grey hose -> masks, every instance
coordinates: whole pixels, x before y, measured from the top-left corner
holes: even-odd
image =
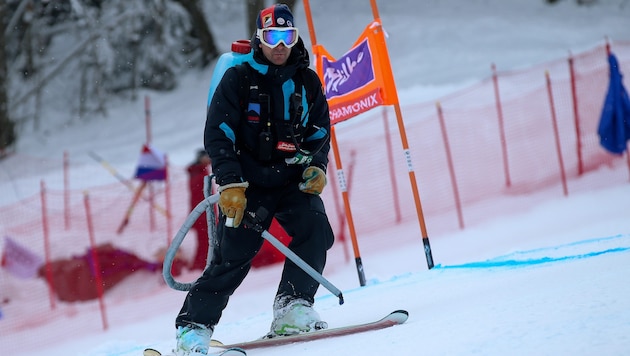
[[[178,231],[170,245],[166,253],[163,265],[163,277],[168,286],[176,290],[183,291],[188,291],[192,287],[193,283],[182,283],[175,281],[175,280],[171,273],[171,269],[177,252],[187,233],[202,213],[206,211],[207,208],[217,203],[220,195],[219,193],[210,196],[199,203],[190,213]]]
[[[163,266],[163,276],[168,286],[175,290],[184,291],[189,291],[194,283],[181,283],[176,281],[172,275],[171,270],[174,259],[177,252],[187,233],[200,215],[219,201],[220,194],[218,193],[206,198],[197,205],[188,216],[176,235],[168,249],[165,258]],[[282,253],[293,262],[332,293],[339,298],[339,304],[344,304],[344,299],[341,291],[287,247],[267,231],[262,229],[255,221],[251,227],[261,233],[262,237],[268,241]],[[213,234],[209,232],[209,236],[211,244],[210,251],[213,246]]]

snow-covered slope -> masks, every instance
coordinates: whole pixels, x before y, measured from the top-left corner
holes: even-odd
[[[316,303],[321,315],[332,326],[372,320],[395,309],[408,309],[411,319],[404,325],[381,331],[273,349],[251,351],[250,355],[423,355],[559,355],[625,355],[630,349],[630,289],[627,282],[630,276],[630,199],[630,185],[606,186],[607,171],[600,171],[583,178],[602,182],[601,189],[554,200],[535,199],[536,207],[515,215],[500,215],[460,232],[444,234],[431,241],[437,267],[428,272],[420,239],[386,251],[365,246],[363,260],[369,285],[360,289],[353,263],[333,255],[325,276],[342,289],[347,302],[342,306],[322,288]],[[380,16],[389,35],[388,42],[393,69],[403,104],[427,101],[488,76],[493,62],[501,69],[523,68],[601,44],[606,36],[613,40],[628,40],[629,1],[600,0],[589,6],[579,6],[568,0],[549,7],[541,0],[409,0],[379,2]],[[97,314],[73,315],[9,336],[0,335],[0,352],[15,355],[80,356],[140,355],[143,347],[171,348],[174,343],[173,320],[185,296],[153,280],[148,284],[155,295],[137,302],[119,303],[107,310],[112,322],[109,331],[79,332]],[[20,154],[41,157],[61,157],[64,150],[100,170],[86,154],[91,149],[107,157],[120,171],[131,171],[135,165],[139,144],[145,140],[143,102],[115,102],[107,119],[65,125],[67,117],[51,115],[44,124],[44,130],[21,137],[18,148]],[[176,93],[151,93],[154,144],[167,152],[172,163],[183,167],[201,144],[207,90],[211,69],[184,76]],[[214,336],[227,343],[258,337],[266,333],[271,319],[271,303],[280,271],[278,266],[253,271],[232,299]],[[372,16],[368,0],[311,0],[318,41],[326,46],[334,56],[346,52]],[[226,18],[218,12],[207,13],[221,47],[226,49],[235,37],[246,37],[242,18]],[[28,187],[15,188],[21,178],[6,174],[0,181],[3,204],[31,194]],[[385,242],[389,235],[418,236],[417,225],[412,223],[392,227],[376,238]],[[135,275],[119,287],[131,291],[155,276]],[[305,41],[310,42],[301,5],[295,13]],[[128,311],[141,309],[146,313],[146,320],[125,320]],[[8,158],[1,166],[8,173],[18,163]],[[500,202],[506,204],[521,204],[516,196]],[[110,182],[104,179],[83,184],[100,184]],[[226,1],[221,6],[235,7]]]

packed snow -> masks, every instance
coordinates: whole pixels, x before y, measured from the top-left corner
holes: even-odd
[[[624,355],[630,353],[630,198],[630,184],[606,185],[608,172],[602,169],[579,179],[600,182],[599,189],[574,193],[567,197],[542,191],[529,197],[527,207],[491,217],[463,230],[433,235],[430,220],[427,224],[436,267],[428,271],[417,222],[395,225],[376,233],[382,242],[392,235],[418,236],[403,246],[364,246],[362,253],[368,286],[359,287],[354,261],[331,264],[324,276],[343,291],[346,304],[339,306],[337,298],[321,287],[316,302],[317,311],[333,327],[375,320],[398,308],[409,311],[409,320],[403,325],[379,331],[247,352],[253,355]],[[541,0],[411,0],[379,2],[381,19],[388,34],[388,46],[402,104],[429,101],[488,76],[491,62],[503,69],[520,69],[601,44],[605,39],[629,41],[630,2],[623,0],[601,0],[585,6],[566,0],[550,7]],[[123,315],[130,308],[146,310],[146,319],[111,326],[110,330],[85,334],[74,330],[87,317],[79,314],[12,335],[10,342],[4,334],[0,346],[19,342],[22,355],[69,356],[139,356],[147,346],[168,352],[174,345],[174,320],[185,295],[161,285],[154,296],[108,309],[110,315]],[[49,154],[59,158],[64,150],[80,155],[92,149],[107,155],[118,168],[134,167],[138,145],[144,138],[141,103],[119,103],[109,111],[109,119],[66,126],[64,117],[49,122],[45,135],[40,133],[21,138],[17,152],[37,156]],[[153,126],[155,145],[167,152],[172,163],[184,166],[201,143],[208,83],[212,68],[185,76],[176,92],[151,94],[157,116]],[[281,266],[253,270],[231,300],[213,336],[227,344],[260,337],[268,331],[272,315],[271,306]],[[318,40],[335,56],[346,52],[372,16],[369,0],[318,0],[311,3]],[[217,13],[208,13],[219,45],[226,50],[237,32],[245,36],[243,19],[226,20]],[[302,4],[294,12],[303,37],[310,45]],[[54,335],[57,341],[46,345],[33,340],[44,334]],[[519,205],[522,197],[502,197],[501,204]],[[133,289],[134,279],[146,276],[133,276],[125,285]],[[188,274],[180,278],[192,280],[196,275]],[[15,189],[0,187],[7,193]]]

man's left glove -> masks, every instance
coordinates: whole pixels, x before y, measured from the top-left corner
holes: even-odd
[[[318,167],[313,166],[309,166],[303,171],[302,178],[306,181],[299,184],[299,189],[306,193],[317,195],[321,194],[327,182],[325,172]]]
[[[301,152],[296,153],[295,157],[287,158],[285,159],[285,163],[288,164],[297,164],[304,165],[308,164],[312,161],[313,157],[309,155],[309,151],[303,151],[303,153]]]
[[[227,217],[225,225],[227,227],[238,227],[241,223],[243,218],[247,200],[245,196],[245,191],[248,186],[248,182],[243,182],[241,183],[232,183],[219,187],[220,198],[218,204],[223,214]]]

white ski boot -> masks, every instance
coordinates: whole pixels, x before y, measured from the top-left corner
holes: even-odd
[[[266,336],[269,338],[276,336],[283,336],[307,332],[324,329],[328,327],[327,323],[321,320],[320,316],[313,308],[313,304],[303,299],[290,296],[282,296],[275,299],[274,306],[274,319],[271,326],[270,333]]]
[[[176,333],[177,346],[174,352],[176,356],[199,356],[208,354],[209,347],[213,330],[212,328],[208,328],[202,325],[195,324],[183,327],[179,326]]]

